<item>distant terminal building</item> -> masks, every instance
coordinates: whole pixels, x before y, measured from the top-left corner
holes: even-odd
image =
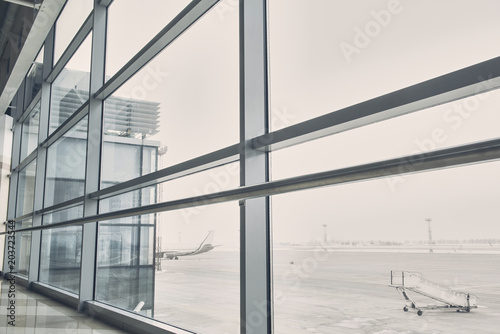
[[[140,312],[151,317],[153,311],[154,261],[152,252],[156,228],[156,215],[152,214],[99,223],[99,253],[108,255],[98,259],[97,264],[101,273],[106,272],[106,276],[98,275],[97,280],[101,300],[107,300],[126,309],[134,309],[142,301],[146,301]],[[112,96],[105,101],[103,117],[103,160],[101,174],[101,189],[156,171],[158,167],[158,150],[161,142],[147,139],[159,132],[159,102]],[[75,166],[72,162],[79,153],[86,154],[86,135],[92,136],[98,129],[88,129],[88,120],[86,116],[70,130],[61,142],[50,151],[48,159],[55,159],[60,162],[69,161],[69,169],[61,168],[65,163],[48,164],[46,183],[46,204],[54,205],[68,200],[68,194],[75,197],[83,195],[85,175],[85,164]],[[76,292],[79,284],[82,235],[80,229],[61,229],[61,231],[53,231],[42,240],[42,248],[49,249],[49,256],[41,263],[41,276],[48,281]],[[89,88],[89,73],[75,70],[63,70],[51,95],[50,127],[49,131],[56,129],[71,117],[88,100]],[[99,203],[99,211],[103,213],[156,202],[156,187],[149,188],[103,199]],[[83,216],[83,205],[67,210],[63,210],[50,215],[51,222],[65,221]],[[145,280],[149,280],[151,284],[144,284]],[[115,285],[117,279],[122,283]],[[74,248],[74,252],[67,251]]]

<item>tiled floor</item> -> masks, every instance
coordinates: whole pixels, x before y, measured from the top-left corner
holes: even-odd
[[[85,314],[78,313],[73,309],[36,293],[30,291],[20,286],[16,285],[15,308],[15,327],[8,324],[7,311],[9,301],[8,294],[9,286],[9,282],[0,278],[0,288],[1,292],[0,305],[0,333],[5,334],[94,334],[125,334],[126,332],[115,329]]]

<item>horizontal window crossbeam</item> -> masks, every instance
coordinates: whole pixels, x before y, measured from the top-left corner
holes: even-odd
[[[500,88],[500,56],[480,63],[394,92],[335,111],[328,114],[257,137],[252,140],[252,148],[259,150],[271,151],[287,147],[370,124],[453,101]]]
[[[39,90],[35,96],[31,101],[30,103],[26,108],[20,117],[19,116],[18,122],[24,122],[36,105],[40,102],[41,96],[41,90]]]
[[[193,0],[143,48],[111,78],[107,81],[105,85],[95,93],[94,98],[104,100],[109,96],[124,83],[135,73],[145,65],[161,51],[178,37],[193,24],[214,5],[220,0]]]
[[[88,114],[89,99],[82,105],[52,133],[46,140],[41,143],[41,147],[47,148],[60,138],[68,131],[72,128]]]
[[[80,218],[47,226],[41,226],[19,229],[18,232],[40,230],[85,224],[91,222],[123,218],[133,216],[180,209],[219,203],[280,194],[296,191],[320,187],[380,178],[396,175],[407,174],[483,162],[491,161],[500,159],[500,139],[488,141],[424,153],[357,166],[274,181],[264,183],[216,193],[148,205],[140,207]],[[1,232],[1,236],[8,232]]]
[[[34,160],[36,159],[37,155],[37,150],[35,150],[32,152],[25,158],[23,160],[20,164],[13,169],[12,168],[12,172],[18,172],[25,168],[28,165]]]
[[[64,209],[68,209],[74,207],[78,205],[83,205],[84,200],[86,196],[82,196],[75,198],[46,208],[39,210],[38,210],[34,213],[38,215],[41,214],[46,214],[50,213]]]
[[[64,68],[85,39],[92,30],[93,22],[93,12],[91,12],[81,27],[68,46],[58,61],[55,65],[52,70],[44,79],[47,83],[52,83],[59,74]]]
[[[211,168],[237,161],[239,157],[239,145],[236,144],[202,156],[151,173],[110,187],[93,193],[88,196],[92,199],[101,199],[118,195],[124,193],[150,186],[163,182],[192,174]]]

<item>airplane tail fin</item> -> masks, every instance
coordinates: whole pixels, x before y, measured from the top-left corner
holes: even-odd
[[[213,230],[212,229],[202,242],[198,248],[198,250],[202,249],[205,245],[211,245],[213,242],[215,231]]]

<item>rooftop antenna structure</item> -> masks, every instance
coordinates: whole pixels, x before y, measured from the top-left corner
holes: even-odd
[[[428,218],[424,220],[427,221],[428,227],[429,245],[429,252],[432,253],[433,253],[433,249],[432,247],[433,243],[432,238],[431,223],[432,219]]]

